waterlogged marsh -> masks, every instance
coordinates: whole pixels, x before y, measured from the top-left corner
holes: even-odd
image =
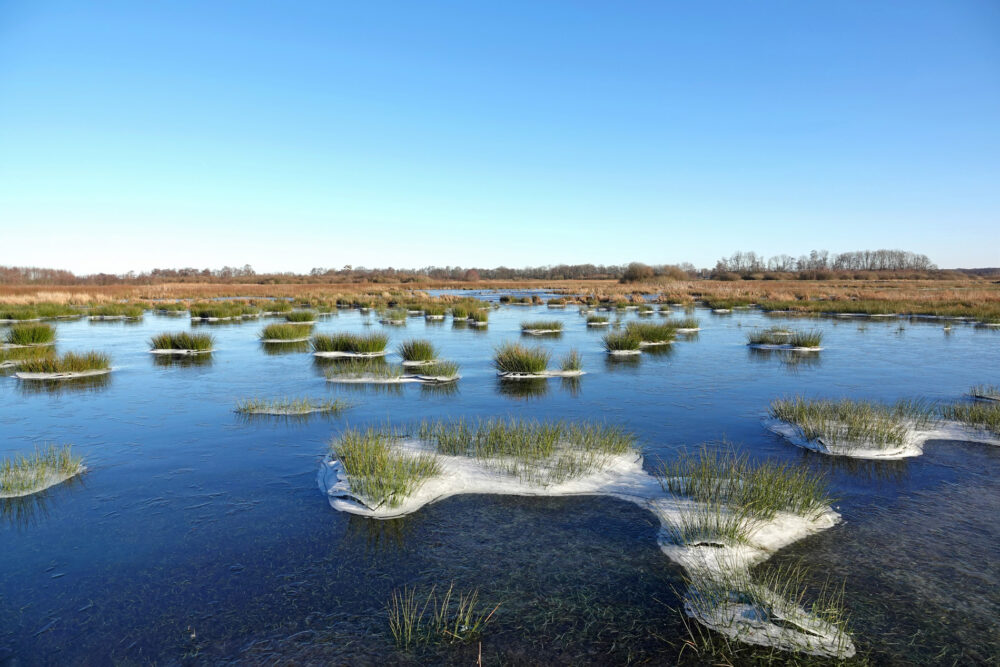
[[[874,462],[836,460],[796,448],[761,426],[771,400],[785,395],[956,401],[974,384],[998,382],[983,372],[1000,367],[1000,333],[963,324],[898,320],[772,318],[750,310],[717,315],[699,308],[702,332],[628,359],[610,359],[600,340],[609,328],[590,329],[574,307],[508,306],[490,313],[487,328],[454,327],[452,323],[408,316],[405,326],[385,327],[350,310],[316,323],[316,334],[386,332],[390,351],[409,338],[426,339],[462,369],[458,386],[353,387],[326,383],[325,364],[297,345],[270,355],[256,337],[263,325],[283,318],[192,327],[187,320],[147,313],[141,322],[56,322],[58,352],[93,349],[111,353],[113,373],[99,384],[33,387],[0,377],[0,456],[24,453],[45,442],[72,443],[88,473],[36,496],[0,504],[0,663],[11,656],[25,663],[222,661],[318,660],[357,663],[418,660],[475,661],[478,647],[461,645],[398,653],[388,629],[384,605],[401,586],[478,588],[488,606],[502,604],[482,636],[484,662],[673,662],[685,632],[678,613],[683,573],[657,549],[657,519],[632,504],[609,498],[540,498],[455,496],[401,519],[381,523],[333,511],[316,486],[316,473],[331,438],[348,425],[407,424],[426,418],[515,416],[528,418],[601,419],[628,427],[646,452],[648,466],[707,440],[727,439],[754,456],[807,465],[826,474],[845,523],[783,549],[763,570],[796,556],[817,568],[812,583],[820,584],[828,572],[848,581],[845,596],[858,649],[881,663],[984,662],[996,653],[994,622],[1000,573],[991,554],[1000,541],[998,449],[982,444],[934,442],[915,460]],[[586,376],[512,385],[498,379],[491,358],[501,342],[520,342],[522,320],[562,320],[562,335],[526,340],[560,357],[579,349]],[[315,415],[309,419],[245,418],[233,412],[240,398],[286,396],[344,400],[352,406],[338,415]],[[148,340],[158,333],[191,331],[212,333],[215,350],[206,362],[150,358]],[[777,326],[823,332],[823,351],[805,354],[746,348],[746,332]],[[623,321],[640,321],[634,310]]]

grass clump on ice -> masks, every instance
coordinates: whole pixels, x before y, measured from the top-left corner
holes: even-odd
[[[700,320],[692,317],[688,317],[679,320],[671,321],[671,324],[677,329],[696,329],[700,328]]]
[[[399,356],[405,361],[413,361],[428,362],[437,359],[437,351],[434,345],[428,340],[414,339],[410,339],[401,343],[397,349]]]
[[[180,313],[188,310],[188,306],[186,302],[180,301],[176,301],[172,302],[154,302],[149,306],[157,311],[161,311],[167,313]]]
[[[446,314],[447,310],[446,306],[443,304],[436,303],[432,304],[426,304],[423,308],[424,317],[442,317]]]
[[[314,335],[312,341],[313,352],[328,352],[375,353],[384,351],[388,341],[388,335],[380,333],[374,333],[362,335],[349,333],[338,333],[330,335]]]
[[[463,305],[453,305],[451,308],[451,312],[454,319],[458,320],[461,319],[468,319],[470,313],[470,309]]]
[[[804,467],[764,461],[756,462],[730,449],[721,452],[702,447],[695,455],[683,452],[673,461],[661,463],[656,475],[665,491],[703,503],[721,502],[730,509],[737,508],[745,511],[755,519],[772,520],[778,512],[787,512],[813,519],[824,512],[833,501],[822,478],[811,473]]]
[[[1000,435],[1000,403],[972,402],[968,403],[958,403],[941,406],[941,416],[945,419],[958,422],[989,431],[996,435]]]
[[[494,470],[532,484],[542,485],[555,484],[603,469],[611,457],[638,452],[633,435],[616,426],[594,423],[543,422],[510,418],[479,420],[469,423],[463,419],[420,423],[419,440],[431,444],[439,454],[475,458]]]
[[[864,446],[879,449],[894,449],[904,446],[910,430],[927,428],[934,421],[934,410],[920,401],[900,401],[890,406],[872,401],[838,400],[816,400],[797,397],[790,399],[779,399],[772,402],[769,411],[770,416],[798,427],[807,440],[820,440],[823,444],[841,447]]]
[[[284,415],[304,415],[318,412],[338,414],[347,409],[349,405],[341,400],[315,399],[307,397],[297,398],[284,397],[276,399],[250,398],[238,401],[235,409],[237,413],[251,415],[255,414]]]
[[[476,309],[469,312],[469,316],[468,319],[473,322],[480,323],[488,323],[489,311],[486,310]]]
[[[4,337],[4,343],[11,345],[20,345],[24,346],[37,345],[45,345],[54,342],[55,338],[55,329],[51,326],[47,324],[19,324],[11,327],[6,333]]]
[[[981,384],[971,387],[969,394],[975,398],[982,399],[995,400],[1000,401],[1000,386],[994,385]]]
[[[562,331],[563,327],[563,323],[558,320],[537,320],[533,321],[523,321],[519,324],[522,331],[539,331],[543,330],[548,331]]]
[[[33,347],[0,348],[0,365],[4,366],[11,365],[18,365],[27,360],[47,358],[55,356],[54,348],[47,346],[31,346]]]
[[[388,364],[381,360],[361,359],[355,359],[340,362],[326,370],[326,378],[331,379],[355,379],[370,378],[380,380],[396,379],[402,377],[404,371],[399,366]]]
[[[25,360],[20,365],[19,370],[23,372],[36,373],[72,373],[110,369],[110,356],[104,353],[92,351],[82,354],[69,352],[61,357],[54,356]]]
[[[466,643],[478,640],[500,605],[496,604],[490,611],[485,606],[480,607],[478,588],[466,593],[455,591],[453,582],[439,598],[434,585],[426,595],[418,594],[416,587],[404,588],[393,592],[386,606],[390,631],[398,647],[405,650],[417,644],[443,644]]]
[[[237,301],[217,301],[213,302],[205,302],[192,304],[190,308],[190,316],[194,319],[224,319],[248,317],[259,315],[260,309],[248,303]]]
[[[820,347],[824,333],[818,330],[806,331],[788,331],[776,328],[756,329],[747,334],[748,345],[787,345],[792,347],[815,348]]]
[[[165,333],[154,336],[150,341],[150,346],[152,350],[188,350],[207,351],[212,349],[214,344],[214,337],[208,334],[192,334],[185,332],[178,333]]]
[[[458,375],[459,365],[454,362],[441,360],[443,361],[436,361],[431,364],[419,367],[419,371],[416,371],[419,375],[428,377],[453,378]]]
[[[397,507],[426,480],[441,473],[440,465],[433,453],[405,454],[396,450],[391,444],[401,436],[389,427],[379,429],[369,428],[364,431],[353,429],[346,429],[339,439],[331,443],[331,452],[343,467],[353,494],[365,500],[369,507],[376,508],[386,505],[391,508]]]
[[[683,599],[688,612],[696,618],[719,620],[718,612],[736,603],[750,606],[733,622],[739,624],[739,618],[769,619],[787,630],[781,632],[781,640],[787,647],[765,647],[741,641],[739,627],[734,628],[736,637],[732,638],[722,631],[714,631],[684,617],[684,622],[688,635],[683,644],[692,654],[693,661],[677,659],[678,664],[760,665],[813,664],[808,654],[818,649],[834,658],[817,658],[814,664],[840,664],[854,654],[849,619],[844,603],[844,586],[828,579],[812,590],[807,584],[810,572],[798,561],[763,566],[752,572],[744,568],[732,567],[713,577],[683,576],[688,589]],[[803,612],[813,621],[822,624],[822,632],[833,635],[825,640],[809,631],[809,622],[799,624]],[[868,664],[864,659],[856,664]]]
[[[278,299],[276,300],[261,300],[253,301],[252,305],[259,308],[264,312],[285,314],[286,313],[290,313],[294,308],[294,304],[290,301],[282,299]]]
[[[517,343],[506,343],[497,348],[494,355],[493,363],[498,372],[505,373],[537,374],[544,372],[548,366],[550,353],[542,348],[530,348]]]
[[[311,333],[313,326],[311,323],[300,324],[284,323],[266,325],[257,336],[262,340],[277,340],[296,341],[304,338],[308,338]]]
[[[609,318],[607,316],[589,315],[586,319],[586,323],[591,325],[598,324],[606,324],[609,322]]]
[[[627,330],[625,331],[606,334],[602,339],[605,349],[609,353],[630,351],[636,351],[640,350],[641,345],[641,340]]]
[[[299,310],[288,312],[285,316],[286,321],[290,323],[310,323],[315,322],[318,316],[317,313],[311,310]]]
[[[11,320],[20,321],[37,319],[41,317],[36,308],[32,306],[5,305],[0,308],[0,320]]]
[[[72,454],[70,445],[60,446],[50,445],[43,449],[36,449],[32,455],[3,459],[0,463],[0,497],[23,495],[38,489],[54,477],[69,477],[81,471],[82,459]]]
[[[668,343],[673,341],[676,336],[676,326],[667,323],[657,324],[648,322],[630,322],[626,327],[625,334],[644,343]]]
[[[560,369],[563,371],[582,371],[582,357],[576,349],[571,349],[560,361]]]
[[[138,319],[143,317],[144,309],[142,305],[130,304],[107,304],[92,308],[89,313],[93,317],[123,317],[129,319]]]

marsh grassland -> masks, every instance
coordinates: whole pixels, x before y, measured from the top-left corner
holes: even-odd
[[[31,291],[0,288],[0,425],[0,572],[0,662],[85,663],[494,664],[914,664],[983,664],[992,653],[992,598],[1000,579],[986,567],[968,576],[965,564],[990,562],[995,550],[996,442],[1000,442],[1000,330],[990,326],[997,287],[983,281],[768,281],[569,281],[491,292],[492,283],[91,286]],[[17,381],[16,373],[70,375],[110,369],[114,374],[68,381]],[[142,320],[91,323],[88,316],[122,317],[140,308]],[[74,442],[72,450],[38,442]]]

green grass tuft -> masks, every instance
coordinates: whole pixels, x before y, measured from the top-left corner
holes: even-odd
[[[666,323],[659,324],[648,322],[631,322],[626,326],[625,335],[645,343],[665,343],[672,342],[676,337],[676,326]]]
[[[969,403],[958,403],[941,406],[941,414],[944,419],[955,421],[971,426],[989,431],[996,435],[1000,435],[1000,403],[992,402],[973,402]]]
[[[900,401],[892,405],[886,405],[870,401],[840,400],[814,400],[798,397],[791,399],[780,399],[772,402],[769,412],[770,416],[798,427],[808,441],[821,439],[824,444],[840,447],[860,446],[884,449],[895,449],[903,446],[911,429],[925,429],[934,421],[934,411],[930,406],[918,401]]]
[[[430,341],[418,339],[411,339],[401,343],[397,349],[399,356],[405,361],[431,361],[437,358],[438,352],[435,347]]]
[[[515,343],[506,343],[496,349],[493,362],[496,369],[503,373],[541,373],[547,369],[550,356],[549,352],[541,348],[531,348]]]
[[[386,606],[390,631],[398,647],[405,650],[417,644],[442,644],[469,643],[480,639],[484,628],[490,623],[500,604],[489,610],[485,607],[480,608],[478,588],[467,593],[455,592],[453,582],[439,598],[433,585],[427,595],[419,595],[416,588],[404,588],[393,592]]]
[[[532,321],[522,321],[520,327],[522,331],[533,330],[549,330],[562,331],[563,327],[563,323],[558,320],[536,320]]]
[[[311,310],[298,310],[296,311],[288,312],[285,316],[287,322],[294,323],[310,323],[315,322],[318,316],[316,312]]]
[[[363,335],[348,333],[340,333],[329,335],[315,335],[312,339],[313,352],[330,352],[375,353],[384,351],[388,341],[388,335],[380,333],[374,333]]]
[[[619,332],[606,334],[602,339],[605,348],[608,352],[623,351],[634,351],[640,349],[641,340],[627,331],[623,332]]]
[[[20,365],[19,370],[23,372],[38,373],[58,373],[81,372],[110,369],[110,358],[107,354],[93,351],[83,354],[67,353],[62,357],[52,356],[25,360]]]
[[[564,371],[582,371],[582,357],[576,349],[572,349],[560,360],[560,368]]]
[[[259,333],[258,336],[261,340],[277,340],[294,341],[309,337],[314,326],[310,323],[303,324],[301,323],[279,323],[265,326]]]
[[[124,317],[130,319],[138,319],[143,317],[144,309],[143,305],[129,304],[108,304],[91,308],[89,315],[96,317]]]
[[[430,444],[441,454],[475,458],[491,469],[529,483],[542,485],[555,484],[603,469],[611,457],[637,451],[634,436],[618,427],[594,423],[543,422],[510,418],[481,420],[467,423],[464,419],[420,423],[419,439]]]
[[[747,334],[748,345],[788,345],[792,347],[815,348],[820,347],[824,333],[818,330],[808,331],[789,331],[778,328],[756,329]]]
[[[0,495],[19,495],[29,493],[45,483],[53,476],[63,476],[76,474],[80,471],[82,459],[72,454],[70,445],[60,446],[50,445],[43,449],[36,449],[32,455],[0,460]]]
[[[440,474],[440,466],[433,453],[417,454],[406,454],[395,450],[391,442],[400,436],[388,428],[378,429],[370,428],[364,431],[348,429],[331,446],[332,454],[341,464],[348,479],[352,493],[364,501],[369,507],[376,508],[383,506],[396,507],[426,480]]]
[[[339,414],[348,408],[349,404],[340,400],[314,399],[308,397],[298,398],[291,398],[286,397],[275,399],[251,398],[238,401],[235,410],[239,414],[303,415],[317,412],[335,414]]]
[[[185,332],[178,333],[165,333],[154,336],[150,341],[150,347],[154,350],[196,350],[203,351],[212,350],[214,343],[214,337],[207,334],[192,334]]]
[[[5,343],[12,345],[43,345],[54,342],[55,338],[55,329],[51,326],[47,324],[19,324],[11,327],[6,333],[4,339]]]

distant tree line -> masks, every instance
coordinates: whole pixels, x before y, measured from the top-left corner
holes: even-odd
[[[616,280],[627,283],[666,280],[712,279],[725,280],[786,278],[825,279],[839,276],[859,278],[878,277],[887,273],[905,273],[909,276],[939,277],[954,276],[956,272],[940,271],[925,255],[899,250],[884,249],[831,254],[825,250],[814,250],[797,258],[787,255],[778,255],[768,258],[753,252],[738,251],[718,261],[713,269],[699,269],[689,263],[652,265],[636,262],[624,265],[570,264],[517,268],[503,266],[492,268],[449,266],[441,267],[429,266],[415,269],[375,268],[348,265],[338,268],[317,267],[305,274],[287,272],[259,274],[248,264],[241,267],[160,269],[137,273],[113,274],[101,273],[79,276],[64,270],[45,268],[0,266],[0,285],[89,285],[185,283],[254,283],[258,284],[353,283],[407,283],[433,281],[459,281],[464,282],[491,281],[544,280],[548,281],[597,279]],[[959,270],[970,275],[996,275],[996,271],[989,269]]]
[[[900,250],[879,249],[848,252],[831,255],[827,250],[812,250],[809,254],[794,258],[788,255],[778,255],[768,258],[753,252],[738,251],[729,257],[718,260],[713,272],[718,273],[728,272],[742,274],[758,273],[767,271],[786,272],[819,271],[825,270],[840,271],[932,271],[938,269],[926,255]]]

